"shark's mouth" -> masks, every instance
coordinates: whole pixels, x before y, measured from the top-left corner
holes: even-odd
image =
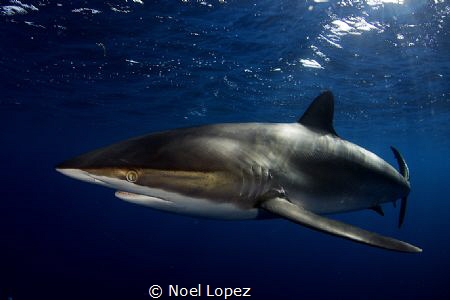
[[[115,194],[115,196],[121,199],[126,200],[139,200],[144,199],[149,196],[129,192],[121,191],[116,191]]]
[[[155,201],[159,201],[168,203],[172,203],[171,201],[157,197],[147,196],[149,195],[138,194],[130,192],[120,191],[115,191],[115,196],[122,200],[134,202],[146,201],[150,200]]]

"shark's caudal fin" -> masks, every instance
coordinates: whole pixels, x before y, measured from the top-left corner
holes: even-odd
[[[410,176],[409,173],[409,169],[404,159],[400,153],[397,149],[391,146],[391,150],[392,150],[397,161],[398,162],[401,175],[408,181]],[[407,196],[406,196],[401,199],[400,213],[398,227],[400,228],[403,224],[406,212],[407,204]]]
[[[261,202],[260,207],[296,223],[310,228],[316,230],[358,242],[381,248],[403,252],[417,253],[422,251],[421,249],[405,242],[373,233],[347,224],[320,216],[302,208],[288,201],[287,199],[279,197],[274,197]]]

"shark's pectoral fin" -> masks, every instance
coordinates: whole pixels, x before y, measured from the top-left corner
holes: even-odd
[[[405,242],[377,234],[337,221],[326,218],[313,213],[298,206],[281,197],[274,197],[269,199],[265,200],[260,203],[260,207],[273,213],[281,216],[289,220],[312,229],[324,232],[330,234],[373,246],[401,252],[421,252],[421,249]]]

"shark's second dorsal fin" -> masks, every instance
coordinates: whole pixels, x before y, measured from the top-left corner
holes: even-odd
[[[321,93],[318,97],[316,97],[302,116],[297,122],[308,127],[338,136],[333,127],[334,103],[334,99],[333,95],[330,91],[326,91]]]

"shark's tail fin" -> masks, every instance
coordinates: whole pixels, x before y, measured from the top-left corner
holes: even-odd
[[[400,153],[397,149],[391,146],[391,150],[392,150],[397,161],[398,162],[401,175],[409,182],[410,175],[409,174],[409,169],[404,159]],[[407,196],[403,197],[402,196],[401,203],[399,219],[398,227],[400,228],[402,225],[405,217],[407,205]]]

